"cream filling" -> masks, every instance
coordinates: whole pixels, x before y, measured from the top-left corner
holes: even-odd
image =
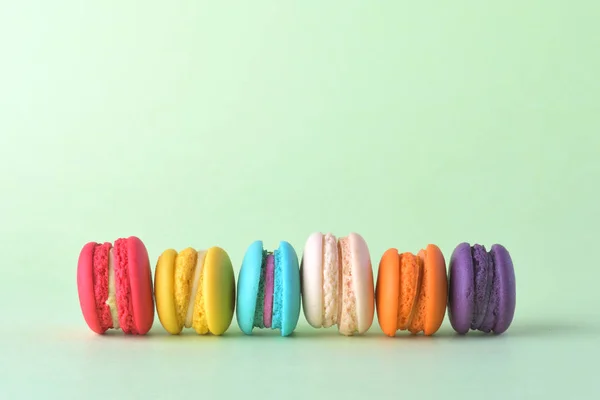
[[[196,296],[198,292],[198,288],[201,274],[202,274],[203,267],[206,254],[206,251],[199,251],[198,254],[194,275],[192,290],[190,294],[190,300],[189,300],[185,323],[185,327],[188,328],[192,327],[193,321],[193,314],[195,303]]]
[[[358,331],[357,303],[355,285],[356,284],[353,275],[352,264],[352,257],[350,253],[350,236],[338,240],[338,244],[340,272],[340,285],[338,313],[338,321],[337,323],[339,332],[345,335],[352,335]]]
[[[323,306],[322,315],[323,327],[327,328],[338,323],[338,311],[340,304],[340,272],[341,268],[337,248],[337,240],[333,235],[328,234],[323,237],[323,260],[322,264],[323,270]]]
[[[112,247],[109,251],[108,264],[108,297],[105,303],[109,307],[114,329],[120,329],[117,304],[115,279],[113,250]]]

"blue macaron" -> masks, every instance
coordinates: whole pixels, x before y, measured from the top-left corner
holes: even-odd
[[[262,241],[255,241],[250,245],[245,254],[239,274],[237,286],[237,293],[236,316],[239,327],[246,335],[251,335],[254,328],[280,329],[281,336],[288,336],[296,329],[300,312],[300,284],[299,261],[295,250],[287,241],[281,241],[277,250],[270,252],[265,250]]]

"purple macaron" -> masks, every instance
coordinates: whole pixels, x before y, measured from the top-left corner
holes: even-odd
[[[464,334],[471,330],[479,330],[487,333],[492,332],[499,334],[505,332],[512,322],[516,304],[516,290],[514,268],[510,254],[502,245],[494,244],[488,253],[484,246],[476,244],[471,246],[467,243],[460,243],[452,254],[449,267],[449,286],[448,313],[451,325],[456,332]]]

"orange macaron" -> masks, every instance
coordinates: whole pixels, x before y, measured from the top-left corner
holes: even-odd
[[[419,251],[417,255],[408,252],[400,253],[394,248],[388,249],[383,255],[380,261],[376,286],[376,308],[379,324],[383,332],[389,336],[394,336],[398,330],[403,331],[407,330],[414,334],[421,332],[428,336],[433,334],[441,327],[446,311],[448,286],[447,282],[446,263],[442,253],[436,245],[430,244],[426,248]]]

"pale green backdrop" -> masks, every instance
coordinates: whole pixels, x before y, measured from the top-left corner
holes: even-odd
[[[0,5],[0,236],[2,252],[0,398],[233,398],[467,398],[595,398],[600,394],[596,373],[600,344],[597,244],[600,165],[600,8],[595,1],[392,1],[297,2],[105,1],[5,1]],[[296,337],[281,338],[273,331],[244,338],[234,322],[225,337],[167,337],[158,322],[147,338],[99,337],[89,331],[80,313],[75,282],[78,252],[85,243],[136,235],[146,242],[153,265],[163,249],[219,245],[228,251],[237,269],[248,244],[259,238],[271,249],[281,240],[290,241],[301,255],[304,240],[314,231],[363,234],[369,245],[375,271],[381,255],[389,247],[415,252],[429,243],[439,244],[447,259],[460,241],[505,244],[514,258],[517,280],[517,310],[512,328],[500,338],[475,335],[457,339],[447,322],[434,338],[412,338],[400,332],[394,340],[383,336],[376,321],[366,338],[344,338],[334,330],[309,330],[302,314]]]

